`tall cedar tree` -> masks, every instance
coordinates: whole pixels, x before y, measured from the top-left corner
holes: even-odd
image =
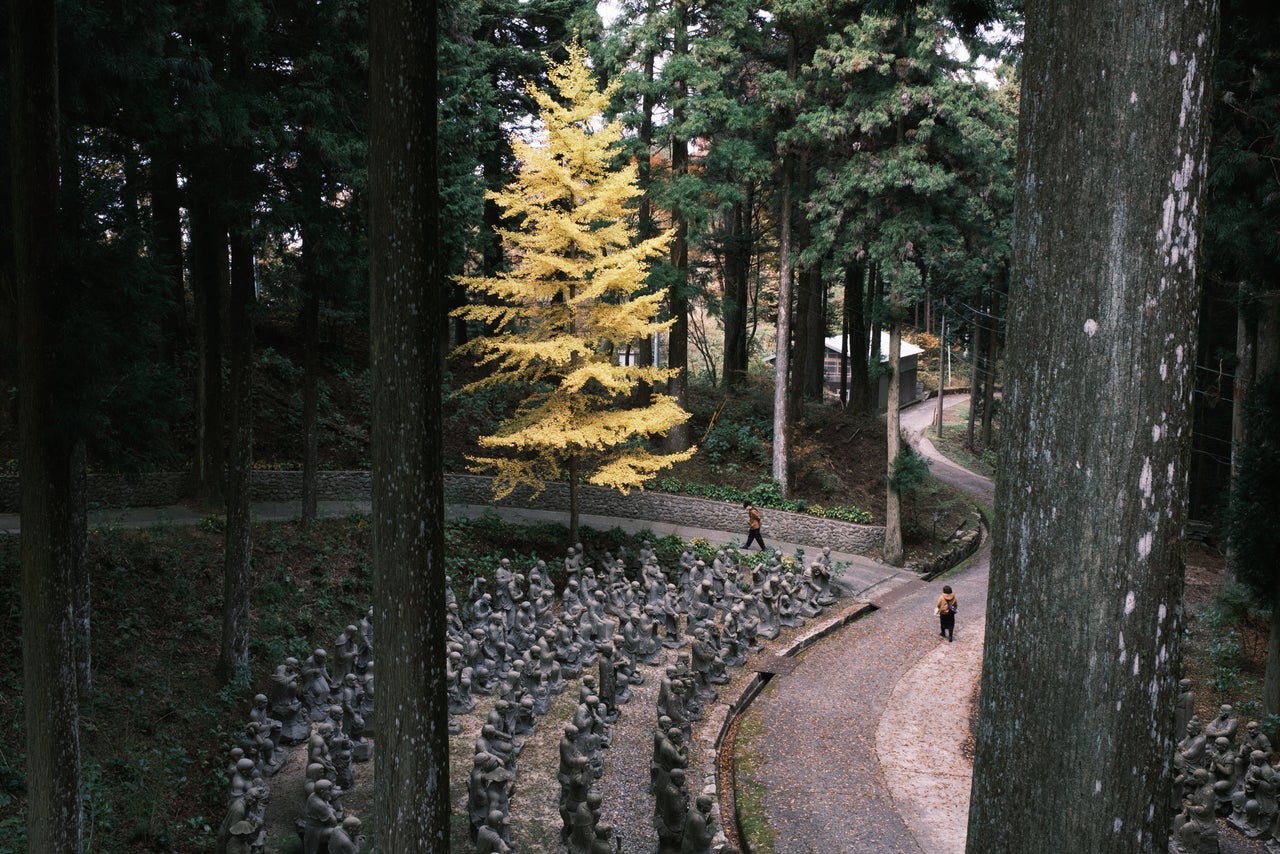
[[[492,372],[462,391],[497,385],[519,385],[529,390],[526,399],[495,434],[480,438],[482,447],[503,450],[502,456],[472,458],[477,470],[496,470],[495,493],[500,499],[522,483],[540,491],[546,481],[567,477],[571,494],[570,538],[577,538],[577,477],[583,473],[594,484],[625,490],[643,485],[654,473],[690,456],[692,451],[664,455],[651,452],[644,443],[648,437],[664,434],[690,417],[669,395],[655,395],[642,407],[622,408],[637,383],[656,383],[671,376],[670,370],[617,363],[628,342],[646,338],[670,325],[655,320],[662,295],[641,293],[649,261],[663,254],[671,233],[634,243],[628,202],[640,194],[635,164],[616,167],[613,147],[621,135],[621,124],[600,122],[611,92],[597,89],[582,46],[570,45],[568,60],[549,69],[550,81],[565,103],[532,84],[527,89],[539,108],[544,131],[537,143],[511,142],[521,165],[514,184],[491,196],[519,228],[500,229],[513,269],[491,277],[465,277],[464,284],[486,302],[458,309],[457,315],[494,331],[458,349],[477,356]]]
[[[1184,526],[1198,295],[1198,254],[1217,18],[1217,0],[1154,5],[1143,0],[1039,0],[1028,2],[1003,424],[980,705],[967,849],[971,853],[1023,851],[1036,844],[1096,852],[1156,852],[1167,848],[1173,729],[1183,589],[1182,530]]]
[[[9,5],[9,29],[12,202],[19,368],[19,456],[22,517],[22,651],[27,760],[26,765],[28,849],[35,854],[72,853],[82,851],[83,829],[80,783],[79,723],[72,600],[72,574],[78,541],[85,539],[83,516],[75,511],[84,479],[74,470],[84,462],[74,451],[74,411],[66,389],[71,357],[59,326],[70,312],[70,282],[57,276],[59,111],[56,15],[54,0]]]
[[[375,816],[380,850],[402,854],[448,851],[450,803],[447,699],[445,689],[445,600],[442,396],[445,317],[439,231],[440,203],[437,179],[437,3],[433,0],[375,0],[370,7],[370,221],[373,563],[379,658],[389,666],[378,671],[378,702],[383,710],[375,750]]]

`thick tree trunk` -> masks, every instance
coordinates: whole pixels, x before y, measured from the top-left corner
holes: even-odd
[[[998,291],[993,288],[990,304],[989,328],[986,342],[985,369],[986,376],[983,386],[983,398],[981,428],[982,446],[985,449],[992,447],[997,367],[999,363],[999,352],[998,319],[1000,312],[1000,296]]]
[[[304,528],[310,528],[317,516],[319,403],[319,332],[323,263],[321,259],[323,238],[321,221],[324,207],[320,165],[316,162],[302,164],[300,190],[307,213],[300,228],[302,240],[302,279],[303,299],[300,316],[304,353],[302,432],[302,473],[301,521]],[[309,145],[302,156],[313,161],[318,160],[318,154]]]
[[[1232,436],[1231,445],[1231,476],[1234,483],[1238,470],[1237,455],[1245,446],[1248,438],[1245,415],[1245,405],[1254,382],[1269,371],[1279,368],[1278,359],[1280,352],[1280,292],[1273,291],[1260,296],[1252,295],[1242,299],[1238,312],[1236,348],[1237,362],[1233,384]],[[1237,572],[1236,550],[1228,543],[1225,556],[1227,577],[1235,577]],[[1280,686],[1276,686],[1277,698],[1280,699]]]
[[[379,707],[389,711],[380,719],[375,748],[375,823],[380,832],[380,850],[402,854],[424,854],[449,850],[450,811],[448,715],[445,671],[446,651],[442,402],[442,306],[437,298],[443,275],[438,247],[439,205],[435,159],[437,110],[436,74],[437,4],[432,0],[374,0],[370,7],[370,225],[373,555],[375,578],[375,618],[379,658],[395,664],[378,674]]]
[[[793,411],[799,412],[805,399],[820,401],[822,396],[826,329],[823,314],[824,283],[822,279],[820,263],[801,269],[797,277],[798,281],[795,332],[793,336],[792,395],[791,406]],[[808,241],[807,235],[802,234],[800,239]]]
[[[674,321],[669,331],[668,367],[675,372],[668,382],[667,392],[683,410],[687,408],[688,400],[689,279],[688,270],[688,222],[678,203],[671,212],[675,235],[671,243],[670,258],[675,274],[669,290],[668,305]],[[688,170],[688,139],[683,136],[684,102],[687,91],[687,81],[677,80],[674,85],[674,101],[673,122],[678,131],[671,139],[671,166],[673,178],[678,181]],[[682,58],[688,55],[688,13],[687,0],[677,0],[674,7],[675,29],[673,36],[673,57]],[[682,452],[692,445],[691,424],[686,421],[671,428],[666,439],[670,452]]]
[[[882,558],[889,566],[902,566],[905,558],[904,552],[901,519],[901,497],[891,478],[901,449],[900,422],[901,375],[900,368],[901,328],[899,295],[893,291],[890,296],[889,321],[889,367],[888,400],[886,415],[887,471],[885,529]]]
[[[971,854],[1060,847],[1093,852],[1164,852],[1171,820],[1169,805],[1183,584],[1180,536],[1185,520],[1198,299],[1197,248],[1206,179],[1207,121],[1216,36],[1216,0],[1157,5],[1137,0],[1038,0],[1027,5],[1005,391],[979,719],[967,845]]]
[[[569,538],[571,543],[575,543],[579,540],[580,512],[579,503],[580,499],[579,472],[576,457],[569,457],[567,467],[567,481],[569,496]]]
[[[791,269],[791,178],[788,166],[789,158],[784,158],[781,174],[782,187],[779,220],[779,270],[775,352],[775,376],[772,457],[772,475],[784,497],[790,494],[789,473],[789,414],[788,401],[790,336]]]
[[[87,557],[87,493],[86,484],[87,462],[87,447],[82,437],[78,437],[73,445],[71,462],[72,534],[71,542],[72,614],[74,632],[78,698],[85,702],[92,693],[92,579]]]
[[[878,412],[881,369],[882,343],[881,337],[884,312],[883,299],[884,282],[878,264],[872,267],[868,288],[868,297],[867,304],[870,326],[869,337],[868,367],[873,377],[869,379],[868,394],[869,412]]]
[[[641,120],[639,130],[640,151],[641,155],[638,162],[638,183],[643,192],[638,202],[637,219],[637,236],[640,241],[654,236],[657,232],[653,214],[651,157],[653,153],[654,135],[655,131],[653,119],[655,100],[651,87],[655,73],[655,57],[652,40],[647,40],[643,66],[645,88],[641,103]],[[650,367],[658,363],[653,338],[636,339],[632,342],[634,363],[638,366]],[[630,408],[637,409],[648,406],[652,403],[653,385],[647,382],[637,382],[630,395]],[[656,0],[649,0],[646,21],[652,21],[656,11]]]
[[[197,361],[195,412],[196,438],[192,470],[193,492],[197,502],[206,507],[222,506],[225,500],[225,466],[222,389],[222,296],[227,275],[228,245],[226,228],[211,198],[213,182],[202,177],[192,193],[190,213],[192,256],[192,286],[195,298]]]
[[[724,385],[729,389],[739,388],[746,384],[748,369],[747,322],[749,263],[750,193],[747,200],[733,203],[728,216],[728,226],[725,243],[723,312],[725,336],[724,347]]]
[[[851,262],[846,268],[846,302],[849,312],[849,335],[850,339],[849,368],[849,399],[851,414],[860,416],[875,412],[875,403],[872,399],[871,384],[868,368],[868,340],[869,332],[865,307],[866,298],[865,291],[866,269],[860,262]]]
[[[231,296],[229,312],[230,374],[231,403],[229,441],[230,458],[227,474],[222,633],[218,671],[224,681],[248,675],[251,570],[250,475],[252,464],[252,377],[253,355],[251,315],[254,293],[253,249],[247,225],[234,229],[231,238]]]
[[[943,431],[945,387],[946,378],[945,373],[945,362],[947,350],[946,335],[947,331],[945,314],[941,319],[938,371],[938,383],[937,406],[935,421],[936,435],[941,436]]]
[[[1244,386],[1237,385],[1233,414],[1232,475],[1234,479],[1236,466],[1235,450],[1243,447],[1249,436],[1245,428],[1243,408],[1253,384],[1263,378],[1280,376],[1280,290],[1263,293],[1252,308],[1253,322],[1249,325],[1248,364],[1242,359],[1237,368],[1237,384],[1246,370]],[[1274,587],[1263,691],[1263,713],[1269,715],[1280,714],[1280,578],[1277,578]],[[1234,549],[1227,550],[1227,566],[1230,571],[1234,562]],[[1234,420],[1237,413],[1241,416],[1239,421]]]
[[[970,345],[971,353],[971,362],[970,401],[966,427],[966,447],[971,451],[977,452],[975,428],[978,422],[977,414],[981,407],[981,393],[982,389],[981,374],[984,320],[980,313],[974,315]]]
[[[311,527],[317,516],[318,499],[319,365],[319,330],[320,308],[319,282],[313,280],[308,283],[302,308],[302,323],[304,348],[303,423],[303,467],[301,520],[304,528]]]
[[[55,4],[50,0],[9,4],[8,36],[13,228],[18,339],[19,451],[21,526],[23,705],[25,709],[28,852],[35,854],[78,854],[83,846],[73,585],[75,553],[85,534],[76,488],[83,480],[77,469],[76,438],[69,432],[68,401],[63,395],[68,358],[56,323],[68,314],[69,281],[58,281],[58,70]]]
[[[181,195],[178,185],[177,161],[173,158],[162,155],[153,155],[150,172],[152,250],[169,282],[169,294],[172,302],[164,328],[163,357],[170,363],[175,362],[179,351],[186,347],[188,336],[188,323],[183,262],[181,207]]]

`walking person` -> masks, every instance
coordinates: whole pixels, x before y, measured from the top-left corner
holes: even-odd
[[[761,525],[762,517],[758,509],[749,501],[745,501],[742,506],[748,511],[749,525],[748,534],[744,550],[748,550],[753,541],[759,544],[759,547],[762,552],[766,548],[761,535]]]
[[[955,616],[957,609],[957,599],[948,585],[943,587],[943,591],[938,600],[936,611],[940,619],[940,636],[946,636],[949,642],[953,641],[955,621]]]

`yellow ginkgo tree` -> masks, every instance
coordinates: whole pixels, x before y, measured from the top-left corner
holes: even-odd
[[[653,393],[643,405],[631,406],[632,393],[641,383],[657,386],[673,373],[663,368],[622,364],[628,342],[647,340],[671,324],[658,319],[662,294],[644,292],[650,261],[664,255],[671,233],[637,242],[630,202],[640,194],[635,164],[619,165],[614,145],[621,138],[621,125],[601,120],[611,92],[598,89],[581,45],[571,45],[567,60],[548,69],[557,98],[531,84],[527,90],[540,109],[541,131],[533,141],[511,140],[520,165],[515,181],[504,190],[488,195],[503,209],[509,228],[498,228],[511,268],[491,277],[463,277],[473,302],[454,313],[483,325],[487,333],[460,347],[487,369],[485,377],[463,388],[461,394],[492,385],[517,386],[528,394],[496,432],[478,440],[495,454],[470,458],[475,471],[495,472],[495,499],[504,497],[520,484],[540,492],[548,481],[566,479],[570,490],[570,537],[578,537],[578,479],[624,491],[641,486],[655,474],[693,453],[655,454],[649,442],[690,417],[671,396]]]

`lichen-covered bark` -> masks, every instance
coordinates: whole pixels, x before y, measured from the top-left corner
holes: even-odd
[[[448,744],[445,680],[444,525],[441,394],[445,322],[438,240],[438,192],[436,184],[436,3],[432,0],[375,0],[370,8],[371,120],[370,153],[370,233],[373,502],[376,643],[378,652],[378,737],[376,741],[375,816],[382,851],[416,854],[449,850],[449,797]]]
[[[18,337],[22,603],[23,702],[25,710],[28,851],[38,854],[75,854],[82,849],[77,687],[72,593],[74,560],[85,534],[74,488],[84,483],[75,466],[83,464],[66,412],[65,379],[66,342],[59,339],[57,320],[67,314],[68,283],[57,278],[58,192],[58,101],[55,3],[51,0],[9,4],[10,107],[13,226]]]
[[[1137,0],[1042,0],[1028,3],[1014,246],[1003,418],[1004,427],[968,849],[972,852],[1027,850],[1032,844],[1081,851],[1163,851],[1168,834],[1172,722],[1183,582],[1180,536],[1184,522],[1198,287],[1196,263],[1205,174],[1207,100],[1216,39],[1217,3],[1209,0],[1171,4]]]

